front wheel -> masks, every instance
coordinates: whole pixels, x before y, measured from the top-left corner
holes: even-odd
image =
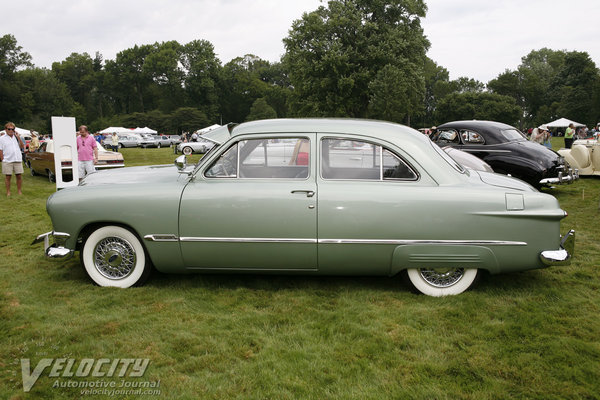
[[[161,144],[160,142],[157,144],[157,148],[161,148]]]
[[[476,280],[479,274],[478,269],[450,268],[420,268],[418,269],[408,269],[407,274],[408,278],[416,290],[426,295],[437,297],[451,295],[456,295],[462,293],[471,287]]]
[[[143,246],[135,234],[125,228],[117,226],[104,226],[94,231],[86,240],[81,253],[81,258],[88,276],[98,285],[125,288],[143,284],[150,274],[151,267],[146,260],[146,255]]]
[[[182,151],[183,154],[188,156],[192,154],[193,152],[192,148],[188,146],[187,146],[183,148]]]

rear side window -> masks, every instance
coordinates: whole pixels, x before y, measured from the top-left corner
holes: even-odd
[[[418,180],[418,174],[400,157],[391,151],[379,145],[366,142],[332,138],[326,138],[321,141],[321,175],[323,179],[388,180]]]

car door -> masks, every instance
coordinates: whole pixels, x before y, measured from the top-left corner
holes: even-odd
[[[242,137],[223,145],[223,150],[215,153],[187,184],[182,194],[179,221],[179,236],[184,263],[188,269],[216,270],[303,271],[317,271],[317,193],[314,156],[315,134],[272,135]]]
[[[428,213],[424,213],[424,204],[432,199],[432,188],[435,184],[429,177],[423,176],[402,156],[379,143],[358,138],[323,135],[320,139],[320,174],[318,180],[319,193],[318,206],[319,272],[325,274],[388,275],[390,271],[394,251],[398,245],[398,240],[418,238]]]

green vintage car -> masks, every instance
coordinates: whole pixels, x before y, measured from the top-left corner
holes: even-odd
[[[143,283],[153,267],[165,273],[216,272],[334,275],[405,275],[418,291],[433,296],[458,294],[469,288],[483,270],[493,274],[568,264],[574,251],[574,231],[560,236],[560,220],[567,216],[553,196],[541,193],[525,182],[502,175],[465,169],[417,130],[392,123],[342,119],[279,119],[224,126],[203,136],[217,144],[195,166],[187,168],[183,155],[172,165],[133,167],[90,174],[76,187],[64,189],[50,196],[46,205],[55,230],[39,236],[34,242],[44,241],[46,256],[59,259],[79,251],[86,272],[97,285],[127,287]]]

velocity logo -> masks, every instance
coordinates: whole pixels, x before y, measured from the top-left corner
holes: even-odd
[[[149,359],[135,359],[131,358],[121,359],[109,359],[105,358],[97,359],[86,358],[79,361],[75,359],[59,358],[53,359],[49,358],[45,358],[40,360],[32,371],[30,359],[21,359],[21,367],[23,386],[24,392],[29,392],[33,386],[45,370],[49,368],[49,377],[60,377],[64,378],[81,377],[91,377],[95,378],[104,377],[141,377],[143,376],[150,361]]]

